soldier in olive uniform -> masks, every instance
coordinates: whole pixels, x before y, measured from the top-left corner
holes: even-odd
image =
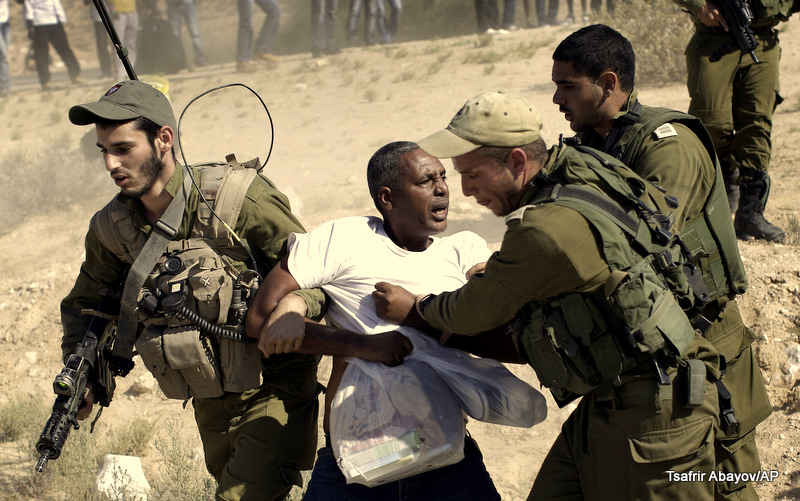
[[[792,12],[793,0],[748,1],[753,17],[751,26],[758,44],[754,52],[759,62],[740,52],[735,44],[729,45],[730,37],[716,4],[702,0],[673,0],[689,12],[695,24],[695,32],[686,49],[688,77],[687,86],[691,98],[689,113],[701,119],[710,133],[719,156],[728,192],[731,211],[735,213],[735,230],[740,239],[752,238],[781,242],[786,238],[783,230],[765,219],[764,212],[768,199],[771,185],[768,171],[772,149],[772,115],[776,106],[782,101],[779,91],[780,46],[776,24],[788,19]]]
[[[318,387],[316,374],[320,356],[296,354],[274,355],[263,362],[263,385],[243,392],[226,392],[217,398],[193,398],[192,402],[208,469],[218,482],[217,500],[283,500],[293,486],[303,484],[300,470],[312,468],[317,443]],[[96,124],[97,142],[107,170],[121,191],[114,199],[120,203],[135,235],[126,235],[128,242],[154,234],[171,202],[183,188],[187,169],[176,162],[173,147],[176,141],[176,122],[170,103],[160,91],[140,81],[123,81],[113,86],[96,102],[73,106],[68,116],[75,125]],[[86,255],[73,289],[61,304],[63,331],[62,349],[65,360],[81,340],[92,317],[81,312],[98,306],[102,290],[124,282],[132,267],[126,257],[110,249],[101,237],[97,215],[92,221],[85,240]],[[286,241],[290,233],[305,231],[290,211],[288,201],[265,177],[256,175],[247,189],[235,227],[263,271],[275,265],[286,252]],[[188,238],[198,216],[199,194],[193,188],[188,194],[174,241]],[[304,292],[309,311],[319,316],[324,297],[320,290]],[[87,404],[78,416],[81,420],[91,413],[92,396],[88,393]],[[118,329],[116,344],[121,341]]]
[[[747,285],[730,217],[724,216],[703,224],[714,230],[701,234],[719,237],[706,242],[697,238],[697,226],[707,220],[708,212],[724,213],[726,206],[720,171],[711,141],[697,118],[672,110],[643,106],[639,103],[634,85],[635,57],[631,43],[619,33],[606,25],[593,25],[581,29],[567,37],[555,50],[552,77],[557,89],[552,100],[565,115],[579,142],[617,157],[641,176],[661,186],[678,199],[679,206],[674,210],[676,232],[682,232],[686,242],[699,243],[697,264],[712,284],[726,284],[714,294],[702,314],[709,324],[704,333],[728,363],[722,381],[733,396],[733,408],[739,424],[717,440],[717,458],[719,470],[729,472],[753,472],[761,469],[755,441],[755,426],[768,416],[771,410],[764,382],[751,348],[755,335],[744,324],[734,297],[742,293]],[[752,483],[717,482],[717,500],[735,494],[735,499],[757,499]],[[717,247],[723,247],[721,266],[709,266],[714,254],[719,254]]]
[[[680,346],[667,361],[654,354],[630,354],[631,330],[619,321],[633,310],[607,299],[636,282],[618,267],[635,247],[609,219],[592,217],[582,206],[561,201],[562,195],[576,189],[589,199],[598,197],[613,206],[611,185],[583,174],[591,172],[613,184],[623,175],[650,195],[646,204],[659,203],[650,185],[609,156],[584,147],[560,144],[548,151],[540,135],[540,113],[524,99],[504,93],[486,93],[468,100],[446,129],[419,142],[421,149],[436,157],[450,157],[461,176],[462,192],[499,216],[505,216],[507,227],[500,250],[487,261],[485,271],[454,292],[416,297],[396,285],[378,282],[374,295],[379,314],[390,321],[421,324],[460,334],[474,334],[500,326],[516,317],[509,330],[517,350],[561,405],[583,395],[546,457],[528,499],[651,499],[658,495],[670,498],[712,498],[715,482],[675,482],[677,472],[695,472],[708,476],[716,466],[713,442],[719,426],[719,405],[712,375],[717,373],[719,356],[711,344],[695,332],[678,306],[660,318],[651,315],[645,323],[678,322],[660,327],[659,332]],[[705,376],[696,381],[692,406],[687,404],[678,388],[686,381],[676,367],[697,365]],[[659,296],[671,301],[671,292]]]

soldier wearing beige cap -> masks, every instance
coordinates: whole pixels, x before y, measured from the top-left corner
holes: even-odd
[[[669,236],[671,200],[616,160],[596,150],[561,143],[549,150],[540,136],[541,118],[539,111],[520,96],[493,91],[469,99],[445,129],[418,142],[422,150],[435,157],[450,157],[461,176],[462,192],[504,219],[507,226],[500,250],[490,258],[484,271],[455,292],[415,297],[400,287],[378,282],[374,295],[380,316],[388,320],[472,335],[506,325],[505,331],[496,330],[496,343],[510,340],[561,406],[581,397],[541,467],[528,499],[711,499],[714,491],[714,437],[719,429],[719,406],[714,382],[719,373],[719,356],[710,343],[695,332],[676,299],[684,299],[664,282],[665,272],[675,263],[664,263],[664,269],[650,264],[655,256],[671,255],[675,240],[656,242]]]

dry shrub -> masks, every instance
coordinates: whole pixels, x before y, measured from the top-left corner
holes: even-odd
[[[23,142],[7,149],[0,158],[0,186],[6,187],[5,196],[0,197],[0,236],[12,230],[29,216],[46,214],[51,211],[60,211],[74,203],[91,203],[100,208],[104,202],[112,197],[116,189],[109,179],[98,149],[94,146],[95,134],[93,129],[87,132],[93,150],[91,159],[75,147],[69,135],[41,136],[34,142]]]
[[[688,14],[684,12],[675,4],[666,0],[618,0],[615,5],[615,13],[612,18],[604,14],[597,17],[597,21],[615,28],[631,41],[636,55],[636,80],[638,85],[661,86],[676,83],[686,83],[686,70],[684,50],[693,32],[693,24]]]

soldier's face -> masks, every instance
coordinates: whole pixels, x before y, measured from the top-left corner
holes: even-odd
[[[404,164],[401,186],[391,194],[391,210],[387,215],[393,232],[410,237],[425,237],[446,231],[449,202],[449,189],[446,182],[445,169],[440,161],[418,149],[404,154],[400,161]]]
[[[556,86],[556,90],[553,96],[553,101],[564,115],[566,120],[570,123],[570,128],[576,132],[584,132],[588,130],[602,127],[605,117],[601,113],[600,109],[604,101],[602,86],[588,77],[578,73],[574,70],[570,62],[554,60],[552,70],[552,79]]]
[[[484,157],[477,150],[452,159],[455,170],[460,173],[462,190],[464,195],[474,197],[478,205],[489,208],[496,216],[504,216],[515,210],[520,197],[520,189],[510,169],[502,165],[492,158]]]
[[[97,145],[101,150],[106,168],[115,183],[120,189],[121,193],[133,198],[140,198],[152,191],[155,184],[164,171],[164,162],[157,157],[153,144],[149,142],[146,135],[143,131],[134,129],[130,122],[121,125],[97,126]]]

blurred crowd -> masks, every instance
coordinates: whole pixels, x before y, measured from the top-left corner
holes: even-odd
[[[203,66],[207,63],[195,0],[100,0],[107,11],[106,19],[112,24],[132,66],[140,73],[167,73]],[[28,37],[25,64],[27,70],[36,71],[41,88],[46,91],[52,87],[50,69],[52,47],[63,62],[70,80],[74,84],[82,83],[80,64],[73,51],[64,27],[68,20],[60,0],[12,0],[23,5],[23,20]],[[254,72],[260,67],[275,68],[280,62],[280,57],[272,52],[281,22],[281,7],[278,0],[236,0],[238,16],[236,47],[236,72]],[[575,14],[574,0],[567,0],[568,15],[559,20],[559,0],[529,0],[522,0],[524,11],[524,26],[516,25],[517,0],[502,0],[502,16],[498,0],[474,0],[478,33],[495,35],[520,29],[588,21],[590,15],[603,7],[603,0],[581,0],[580,18]],[[392,43],[400,26],[403,0],[349,0],[348,9],[342,38],[347,47]],[[338,0],[310,0],[312,58],[320,58],[341,52],[336,42]],[[115,51],[101,15],[95,7],[95,0],[83,0],[93,23],[98,65],[102,78],[127,79],[127,73]],[[9,0],[0,0],[0,97],[6,96],[10,90],[9,63],[10,25]],[[263,12],[263,21],[257,33],[254,26],[256,7]],[[181,39],[185,27],[192,50],[183,46]],[[614,0],[605,0],[605,9],[613,15]]]

